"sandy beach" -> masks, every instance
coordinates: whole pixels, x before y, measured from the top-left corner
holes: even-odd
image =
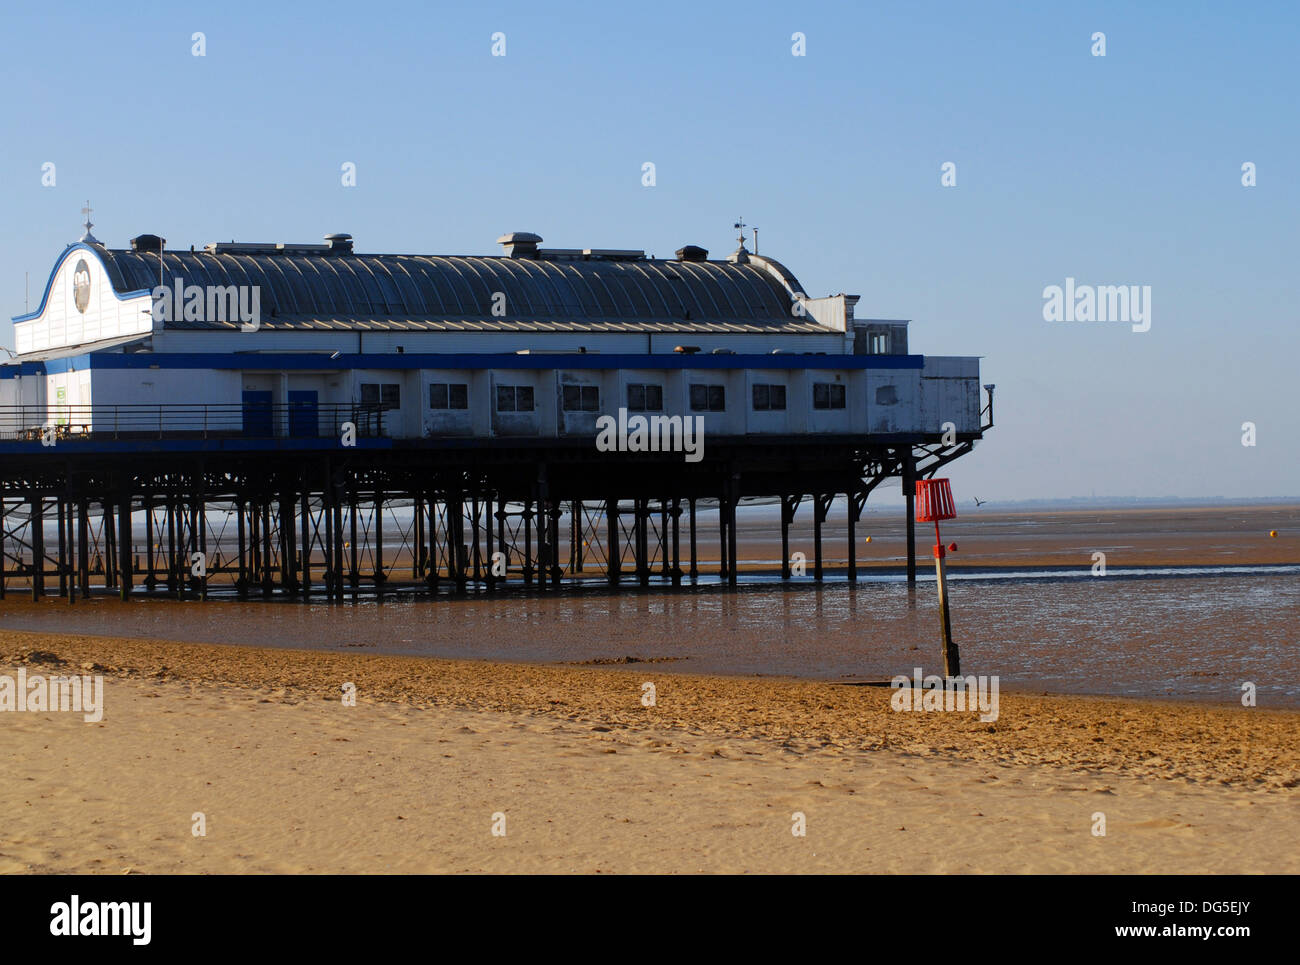
[[[983,724],[974,713],[894,713],[885,688],[796,680],[666,674],[654,662],[594,667],[539,666],[2,631],[0,672],[103,674],[106,712],[98,724],[71,713],[4,713],[1,872],[360,872],[1299,872],[1294,847],[1300,767],[1300,713],[1237,707],[1003,693],[997,722]],[[356,684],[356,706],[343,705],[342,686]],[[644,683],[655,684],[655,706],[643,706]],[[205,816],[206,836],[191,833],[197,811]],[[792,835],[796,811],[804,816],[806,836]],[[1106,836],[1094,835],[1098,812],[1105,814]]]

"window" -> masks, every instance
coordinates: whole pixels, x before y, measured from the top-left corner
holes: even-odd
[[[449,409],[464,410],[468,408],[468,386],[464,383],[430,383],[429,388],[429,408],[442,410]]]
[[[844,409],[846,405],[846,396],[844,384],[816,382],[813,387],[813,409]]]
[[[755,383],[752,387],[752,406],[755,411],[778,410],[786,410],[786,387],[781,384],[775,384]]]
[[[360,400],[363,406],[369,407],[380,410],[400,409],[400,384],[360,383]]]
[[[627,408],[629,412],[641,412],[645,411],[658,412],[663,411],[663,393],[662,386],[657,384],[627,384]]]
[[[534,409],[533,386],[498,385],[496,389],[497,412],[530,412]]]
[[[890,354],[890,340],[888,332],[872,332],[869,337],[869,354],[876,355],[885,355]]]
[[[571,384],[563,386],[563,411],[599,412],[599,387],[594,385],[587,385]]]
[[[690,407],[692,411],[705,411],[716,412],[725,411],[725,385],[690,384]]]

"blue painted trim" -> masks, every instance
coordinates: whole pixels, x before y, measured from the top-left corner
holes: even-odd
[[[21,376],[46,374],[45,362],[11,362],[6,364],[0,364],[0,379],[13,379]]]
[[[69,246],[58,258],[46,284],[38,309],[33,312],[10,318],[13,323],[30,321],[40,317],[45,310],[54,280],[64,263],[75,252],[81,250],[91,253],[105,270],[105,274],[108,274],[106,265],[98,250],[93,246],[80,241]],[[151,295],[151,290],[143,290],[119,294],[110,282],[110,290],[120,302],[145,295]]]
[[[94,356],[90,354],[77,355],[57,359],[47,360],[42,363],[46,374],[61,374],[71,371],[84,371],[93,367]]]
[[[319,451],[327,449],[345,452],[336,441],[325,442],[320,438],[299,438],[287,437],[260,439],[248,439],[236,437],[227,439],[171,439],[76,441],[62,442],[52,447],[45,447],[38,441],[0,441],[0,453],[35,453],[42,452],[54,455],[66,455],[88,453],[136,453],[278,451]],[[387,438],[357,438],[355,449],[392,450],[394,440]]]
[[[334,359],[324,354],[290,353],[103,353],[76,357],[87,360],[91,369],[147,369],[151,368],[236,370],[495,369],[586,369],[590,370],[633,369],[697,370],[710,369],[922,369],[925,356],[764,354],[698,355],[569,353],[520,355],[512,353],[492,354],[343,354]]]

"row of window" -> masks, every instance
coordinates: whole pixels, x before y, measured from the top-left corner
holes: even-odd
[[[437,410],[468,410],[468,383],[430,383],[429,388],[429,408]],[[628,412],[663,412],[663,388],[657,384],[634,383],[626,385]],[[496,412],[530,412],[535,410],[533,386],[496,385]],[[693,412],[720,412],[726,409],[725,385],[694,383],[689,386],[689,407]],[[599,387],[592,385],[564,385],[562,395],[563,411],[599,412]],[[362,404],[387,410],[400,408],[400,384],[362,383],[360,395]],[[786,407],[786,385],[757,383],[752,385],[752,408],[756,411],[784,411]],[[813,409],[845,409],[846,391],[844,384],[817,382],[813,385]]]

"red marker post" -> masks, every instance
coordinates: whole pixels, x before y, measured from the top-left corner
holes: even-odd
[[[956,518],[956,513],[949,478],[939,478],[927,480],[917,480],[915,486],[916,508],[916,520],[923,522],[934,522],[936,537],[934,552],[941,619],[942,639],[944,651],[944,672],[946,678],[960,675],[959,651],[952,638],[946,586],[945,553],[939,530],[939,521]]]

